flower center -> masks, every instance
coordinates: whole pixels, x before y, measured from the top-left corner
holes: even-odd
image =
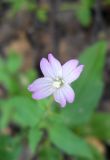
[[[57,79],[53,82],[53,86],[58,89],[59,88],[64,84],[64,81],[61,79]]]

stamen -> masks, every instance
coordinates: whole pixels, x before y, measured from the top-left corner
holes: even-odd
[[[64,81],[61,79],[57,79],[53,82],[53,86],[58,89],[59,88],[64,84]]]

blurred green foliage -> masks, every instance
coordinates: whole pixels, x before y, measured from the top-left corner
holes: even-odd
[[[8,136],[2,136],[4,135],[0,136],[0,159],[3,160],[13,160],[18,159],[19,153],[20,153],[22,148],[21,147],[19,143],[19,138],[18,137],[16,138],[12,138]]]
[[[31,0],[10,0],[7,2],[10,2],[11,6],[11,11],[12,15],[16,15],[16,14],[20,12],[18,11],[24,10],[31,11],[29,12],[34,12],[35,16],[36,16],[37,20],[43,23],[47,22],[48,18],[48,11],[46,7],[40,7],[38,6],[36,1],[34,0],[29,1]]]
[[[73,11],[75,13],[76,17],[76,18],[82,26],[87,27],[91,25],[92,24],[93,16],[93,11],[95,16],[96,5],[96,1],[94,0],[80,0],[77,2],[67,2],[57,3],[61,5],[57,6],[56,6],[59,12],[69,11]],[[40,6],[38,2],[34,0],[5,0],[8,4],[9,2],[11,6],[11,10],[12,15],[16,15],[16,13],[18,13],[22,10],[26,10],[35,14],[36,18],[36,20],[40,21],[40,22],[44,23],[48,22],[49,18],[49,14],[51,10],[51,6],[48,1],[47,4]],[[105,0],[101,2],[100,1],[101,6],[110,5],[110,0]]]
[[[92,0],[80,0],[76,5],[74,8],[76,13],[76,17],[79,21],[82,26],[86,27],[90,26],[90,25],[92,22],[93,15],[92,14],[94,11],[94,17],[96,13],[95,14],[96,7],[98,4],[103,8],[104,5],[110,5],[110,0],[106,0],[97,2],[98,1]],[[101,13],[101,10],[100,11]]]
[[[58,124],[51,126],[49,133],[50,135],[50,139],[57,147],[70,155],[71,155],[88,158],[88,159],[92,159],[93,158],[91,152],[91,151],[85,141],[80,138],[65,126]]]
[[[110,0],[106,0],[102,2],[105,4],[106,5],[110,5]]]
[[[48,160],[54,160],[63,159],[63,154],[65,153],[69,155],[74,156],[79,160],[81,159],[94,160],[98,159],[99,160],[104,160],[103,155],[96,149],[85,140],[85,137],[92,136],[96,137],[99,139],[107,141],[110,139],[110,114],[104,114],[94,112],[98,104],[102,94],[104,85],[102,78],[103,70],[105,59],[105,55],[107,46],[104,41],[101,41],[88,48],[83,52],[79,58],[80,62],[85,65],[84,71],[83,73],[77,82],[73,83],[73,87],[76,94],[76,98],[75,103],[66,105],[66,108],[62,109],[57,104],[53,102],[51,98],[39,101],[36,101],[31,98],[30,94],[27,90],[28,84],[35,80],[37,74],[35,70],[31,69],[25,72],[23,72],[21,68],[22,66],[23,60],[19,53],[11,51],[5,59],[0,58],[0,84],[5,88],[6,92],[3,97],[0,101],[0,142],[3,145],[0,148],[0,159],[7,160],[13,160],[16,155],[16,160],[18,159],[21,152],[22,146],[22,139],[26,139],[31,152],[32,157],[36,153],[39,157],[40,160],[44,160],[46,156]],[[13,123],[18,126],[19,126],[21,131],[15,137],[11,136],[6,136],[2,133],[8,128],[10,123]]]
[[[13,14],[17,13],[18,12],[22,9],[24,8],[25,9],[31,10],[30,11],[35,9],[36,5],[35,1],[33,0],[29,1],[31,0],[10,0],[7,2],[10,2],[12,9]]]
[[[105,59],[105,55],[107,46],[106,42],[101,41],[88,48],[83,52],[79,58],[80,62],[85,65],[84,71],[79,80],[74,83],[72,87],[74,88],[76,95],[76,99],[74,104],[68,104],[65,109],[60,109],[60,107],[49,98],[44,100],[38,101],[33,100],[30,94],[27,89],[28,85],[34,80],[36,79],[38,75],[34,69],[31,69],[25,72],[22,71],[23,58],[19,54],[12,51],[9,52],[6,58],[0,58],[0,85],[3,89],[4,93],[3,97],[0,100],[0,160],[17,160],[21,154],[23,150],[23,140],[26,140],[28,146],[31,152],[31,158],[37,154],[40,160],[64,160],[64,154],[71,155],[69,156],[74,157],[78,160],[104,160],[104,156],[92,145],[88,144],[86,137],[93,136],[100,140],[108,142],[110,138],[110,113],[95,113],[97,106],[98,108],[99,101],[102,95],[104,84],[102,78]],[[37,20],[38,20],[44,23],[48,21],[48,16],[49,8],[40,8],[34,0],[9,0],[11,7],[11,11],[13,15],[24,9],[35,13]],[[77,4],[73,5],[64,5],[60,8],[62,12],[63,11],[69,9],[75,10],[76,14],[76,18],[78,19],[82,26],[87,27],[91,24],[92,20],[92,9],[94,8],[95,2],[94,0],[80,0]],[[14,136],[8,134],[9,124],[14,124],[20,128],[20,132],[19,132]],[[104,4],[108,4],[110,0],[106,0]]]
[[[88,135],[92,135],[98,138],[99,139],[103,140],[103,141],[107,142],[110,137],[110,128],[109,130],[110,126],[110,114],[108,113],[104,114],[106,113],[95,113],[97,114],[93,115],[92,120],[84,126],[83,127],[81,130],[82,133],[80,134]]]
[[[79,21],[82,25],[86,27],[89,26],[92,20],[92,10],[94,3],[95,5],[95,0],[80,0],[80,1],[76,8],[76,16]]]
[[[98,42],[91,47],[85,50],[81,55],[79,59],[81,63],[85,65],[84,71],[79,80],[74,83],[73,82],[73,87],[77,94],[75,104],[74,102],[74,107],[73,109],[72,104],[68,105],[63,111],[61,115],[62,115],[63,119],[65,122],[66,123],[73,126],[80,125],[84,124],[85,123],[90,119],[91,115],[97,106],[101,97],[104,85],[103,83],[102,76],[105,59],[106,47],[106,43],[104,42]],[[74,122],[73,120],[74,118]],[[78,117],[80,118],[77,118]]]

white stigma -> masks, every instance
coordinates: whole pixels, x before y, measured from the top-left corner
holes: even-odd
[[[53,82],[53,86],[58,89],[59,88],[64,84],[64,81],[62,79],[58,79]]]

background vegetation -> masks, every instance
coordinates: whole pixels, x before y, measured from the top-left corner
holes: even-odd
[[[54,1],[48,0],[30,0],[1,0],[0,3],[0,160],[109,160],[110,156],[109,152],[110,146],[110,81],[110,56],[109,51],[110,31],[109,26],[110,28],[110,1],[108,0],[103,1],[97,0],[58,0]],[[37,78],[42,76],[39,66],[40,59],[47,56],[48,52],[52,52],[63,63],[70,59],[75,58],[79,59],[81,63],[85,65],[84,72],[78,80],[72,84],[76,94],[76,98],[74,104],[69,104],[63,109],[56,103],[50,97],[46,99],[38,101],[33,100],[27,89],[28,85],[31,83]]]

